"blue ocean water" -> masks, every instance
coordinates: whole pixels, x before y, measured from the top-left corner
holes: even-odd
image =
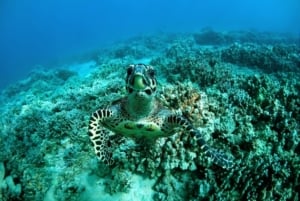
[[[100,47],[106,44],[141,34],[146,34],[160,32],[180,32],[197,31],[204,27],[208,26],[218,30],[230,30],[253,29],[263,31],[291,32],[299,35],[300,5],[300,0],[243,0],[214,0],[210,1],[198,0],[131,0],[127,1],[121,0],[100,1],[94,0],[87,1],[73,0],[58,1],[46,0],[42,1],[34,0],[23,1],[11,0],[1,0],[0,5],[0,85],[1,89],[14,82],[26,76],[31,69],[38,65],[51,67],[71,56]]]

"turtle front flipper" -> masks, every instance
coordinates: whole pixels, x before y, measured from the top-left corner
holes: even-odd
[[[107,165],[112,165],[114,161],[113,161],[112,157],[111,144],[109,139],[109,135],[110,131],[107,129],[103,127],[101,123],[107,119],[112,117],[113,113],[111,110],[107,109],[101,109],[96,111],[95,111],[90,118],[89,125],[89,131],[88,133],[91,141],[92,141],[94,148],[94,150],[98,158],[99,159]]]
[[[233,165],[233,161],[225,154],[214,149],[209,146],[203,138],[199,130],[195,129],[189,121],[182,117],[178,115],[171,115],[166,118],[162,129],[166,130],[164,131],[166,132],[174,130],[174,128],[181,128],[186,132],[193,137],[195,137],[198,144],[205,154],[207,156],[217,165],[223,168],[228,169],[232,167]]]

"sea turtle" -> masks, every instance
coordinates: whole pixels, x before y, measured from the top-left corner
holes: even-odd
[[[163,106],[155,97],[157,85],[154,68],[151,66],[143,64],[136,64],[127,66],[126,85],[127,96],[114,102],[109,106],[105,108],[99,109],[91,115],[89,125],[89,137],[93,144],[95,152],[98,158],[106,164],[110,166],[114,162],[112,158],[111,143],[109,138],[110,132],[123,136],[130,137],[148,139],[156,139],[160,137],[167,137],[175,134],[177,129],[182,129],[185,133],[190,135],[195,138],[199,146],[207,156],[211,158],[214,163],[224,168],[230,168],[234,163],[224,154],[208,146],[201,134],[187,119],[171,111]]]

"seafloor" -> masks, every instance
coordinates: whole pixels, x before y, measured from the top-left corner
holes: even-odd
[[[208,29],[197,33],[171,34],[162,34],[136,37],[84,55],[71,63],[51,70],[40,68],[32,72],[28,78],[10,86],[2,91],[0,101],[0,201],[65,201],[143,201],[254,200],[299,200],[300,184],[300,126],[300,39],[288,34],[263,33],[251,31],[217,32]],[[202,132],[204,137],[212,147],[222,150],[234,158],[235,166],[227,170],[215,165],[205,156],[192,138],[184,133],[179,133],[167,138],[161,138],[154,144],[145,146],[131,139],[123,138],[113,138],[115,166],[107,167],[97,160],[87,133],[89,117],[93,111],[108,104],[112,101],[126,95],[124,84],[125,68],[130,63],[143,63],[152,65],[156,68],[159,85],[157,96],[170,109],[181,113],[187,118]]]

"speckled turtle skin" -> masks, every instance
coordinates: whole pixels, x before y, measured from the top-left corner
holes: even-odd
[[[155,95],[157,84],[154,67],[142,64],[136,64],[127,66],[126,84],[127,96],[119,100],[114,102],[109,106],[97,110],[91,115],[89,125],[89,137],[93,144],[95,153],[99,159],[108,165],[112,165],[114,161],[112,157],[112,152],[111,143],[109,137],[112,131],[115,134],[127,137],[139,138],[143,138],[151,140],[163,137],[167,137],[175,134],[180,128],[185,133],[195,138],[199,146],[207,156],[211,158],[213,162],[217,165],[227,169],[233,167],[233,161],[224,154],[208,146],[201,134],[190,122],[183,117],[176,114],[161,105],[155,97]]]

